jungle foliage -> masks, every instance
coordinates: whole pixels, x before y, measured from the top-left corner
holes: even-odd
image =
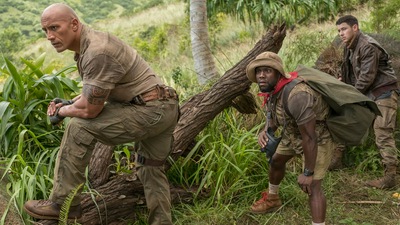
[[[13,53],[20,51],[25,44],[33,43],[40,38],[44,37],[40,23],[40,17],[42,10],[55,1],[47,0],[38,0],[34,1],[18,0],[2,0],[0,3],[0,41],[0,53],[4,54],[7,58],[14,59],[18,58]],[[137,12],[153,7],[160,4],[164,4],[165,0],[114,0],[110,1],[96,0],[87,0],[81,1],[67,0],[62,2],[64,2],[74,8],[79,16],[82,16],[83,21],[88,24],[92,24],[98,21],[110,18],[130,16]],[[1,58],[0,60],[0,64],[4,64]]]
[[[5,57],[1,59],[0,77],[4,80],[0,95],[0,165],[3,172],[0,179],[7,182],[7,191],[10,197],[10,207],[15,207],[27,225],[31,219],[22,213],[22,205],[28,199],[48,198],[52,183],[54,164],[64,128],[50,126],[46,113],[48,102],[55,97],[72,98],[80,91],[80,80],[70,78],[77,71],[75,66],[65,65],[60,69],[53,63],[45,64],[45,55],[40,53],[29,59],[21,57],[18,51],[24,44],[31,43],[43,36],[38,25],[40,11],[49,4],[48,0],[29,1],[15,0],[3,0],[0,4],[0,25],[7,24],[9,28],[2,30],[1,36],[10,39],[25,36],[16,45],[6,41],[0,42],[1,50]],[[285,201],[286,213],[267,216],[248,216],[246,211],[250,203],[259,197],[258,193],[267,186],[268,163],[257,147],[256,134],[264,122],[262,111],[256,115],[243,115],[232,109],[227,109],[211,122],[198,137],[197,144],[188,155],[175,162],[168,174],[171,184],[198,188],[198,198],[193,203],[176,206],[173,213],[176,224],[278,224],[309,223],[306,199],[295,183],[300,163],[298,158],[290,163],[283,185],[282,197]],[[287,24],[306,24],[331,19],[338,13],[346,13],[348,9],[356,9],[361,4],[372,4],[378,9],[371,12],[373,20],[364,22],[367,31],[383,30],[394,35],[399,29],[399,11],[391,11],[390,5],[377,4],[382,1],[397,4],[397,0],[346,1],[351,8],[345,8],[344,1],[294,1],[298,7],[284,6],[278,4],[286,1],[254,1],[228,1],[210,0],[208,9],[216,13],[210,18],[214,53],[228,57],[228,64],[221,66],[226,69],[242,57],[241,51],[246,51],[249,47],[240,48],[243,43],[250,45],[262,31],[252,27],[236,31],[239,22],[227,23],[230,14],[240,19],[262,21],[263,26],[280,21],[287,16]],[[185,18],[178,24],[147,27],[133,35],[127,31],[120,34],[128,36],[130,41],[152,64],[157,71],[164,71],[164,79],[178,90],[182,101],[201,91],[195,79],[187,58],[189,49],[185,32],[188,24]],[[298,64],[313,64],[320,51],[331,42],[332,32],[314,31],[305,26],[299,30],[302,35],[288,40],[282,49],[284,61],[288,68]],[[98,21],[115,16],[121,17],[133,15],[143,9],[168,2],[163,0],[141,1],[77,1],[65,1],[76,7],[87,22],[94,24]],[[345,176],[366,176],[365,171],[376,175],[382,168],[371,136],[365,145],[351,149],[345,158],[345,163],[351,170],[343,172]],[[374,224],[374,217],[391,222],[390,216],[378,214],[385,211],[381,206],[369,207],[351,207],[368,219],[358,218],[342,205],[329,208],[329,220],[342,224]],[[335,192],[340,181],[348,185],[351,193],[361,192],[358,196],[370,196],[374,198],[385,198],[386,193],[373,190],[365,190],[342,178],[342,174],[328,176],[326,182],[327,197],[331,202],[342,189]],[[130,168],[123,168],[122,159],[129,158],[130,151],[122,146],[115,151],[113,168],[118,172],[129,172]],[[208,199],[199,198],[203,192],[208,193]],[[311,13],[316,9],[322,9],[322,13]],[[284,12],[273,11],[283,7]],[[225,64],[220,56],[220,65]],[[274,16],[277,20],[269,21]],[[268,9],[268,5],[275,6]]]

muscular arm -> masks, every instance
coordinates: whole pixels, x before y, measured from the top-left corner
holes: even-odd
[[[302,91],[296,93],[290,97],[288,104],[288,108],[296,122],[297,125],[300,132],[302,143],[302,147],[305,159],[305,168],[306,168],[312,171],[314,170],[317,152],[317,135],[315,131],[316,121],[316,115],[313,109],[314,103],[314,96],[306,92]]]
[[[302,139],[302,145],[305,161],[305,168],[309,169],[310,171],[314,171],[316,160],[318,147],[317,142],[317,136],[315,130],[316,121],[315,118],[303,124],[298,126]]]
[[[305,169],[309,169],[310,171],[314,171],[316,162],[318,146],[317,143],[317,137],[315,131],[316,120],[315,118],[307,122],[298,126],[301,134],[302,140],[302,147],[303,149]],[[311,184],[313,183],[313,176],[305,176],[303,173],[298,176],[298,183],[302,190],[309,195],[312,195],[312,188]]]
[[[378,66],[379,62],[379,56],[380,52],[376,47],[371,44],[366,46],[360,51],[363,53],[360,57],[360,73],[359,73],[355,84],[355,88],[359,90],[361,93],[365,94],[371,85],[374,81],[377,75]]]
[[[304,168],[305,168],[311,171],[314,171],[316,163],[318,147],[317,143],[318,139],[315,129],[316,125],[316,115],[313,109],[314,101],[314,96],[309,93],[305,92],[300,92],[290,98],[289,103],[289,109],[292,115],[295,119],[297,125],[301,136],[301,143],[303,151],[304,159]],[[302,172],[298,177],[298,183],[304,192],[310,195],[312,194],[311,185],[313,181],[313,176],[305,176]]]
[[[62,116],[67,117],[91,118],[96,118],[102,110],[105,102],[110,94],[110,90],[101,88],[96,86],[86,84],[83,87],[82,93],[79,98],[76,98],[76,101],[72,105],[68,105],[61,108],[58,113]]]

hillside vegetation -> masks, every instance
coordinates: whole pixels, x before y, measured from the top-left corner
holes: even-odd
[[[284,205],[278,213],[263,215],[254,215],[249,212],[249,207],[267,185],[268,162],[258,148],[256,134],[265,121],[262,111],[255,115],[243,115],[232,109],[227,109],[211,122],[198,137],[198,144],[191,153],[197,161],[186,157],[167,173],[172,185],[197,187],[202,186],[199,196],[193,202],[174,205],[173,212],[174,223],[180,225],[271,224],[310,224],[311,219],[308,208],[307,197],[298,187],[296,181],[302,164],[298,157],[290,163],[280,192]],[[183,1],[171,0],[125,0],[102,1],[66,0],[72,7],[76,8],[83,21],[93,28],[112,33],[116,35],[137,49],[164,80],[178,90],[182,102],[208,87],[199,86],[194,70],[190,45],[188,7]],[[363,182],[380,174],[382,167],[371,137],[364,146],[349,149],[345,157],[346,169],[328,173],[324,186],[328,201],[327,224],[370,225],[400,225],[400,200],[392,197],[393,193],[400,192],[400,187],[387,191],[373,189],[365,187]],[[1,51],[10,57],[15,64],[20,65],[20,57],[35,61],[45,54],[42,70],[49,74],[74,64],[72,52],[57,53],[44,37],[40,29],[40,12],[53,1],[47,0],[25,1],[19,0],[2,0],[0,4],[1,35],[11,35],[12,39],[0,42]],[[16,214],[12,221],[24,219],[23,224],[29,224],[25,214],[20,211],[24,198],[48,196],[51,184],[52,170],[57,148],[55,141],[49,144],[34,139],[60,135],[61,130],[54,130],[48,125],[45,135],[33,134],[18,148],[18,154],[31,158],[21,160],[17,154],[5,159],[0,156],[0,165],[13,165],[5,176],[11,176],[6,189],[9,201],[0,202],[0,209],[16,208]],[[209,26],[212,49],[217,66],[221,75],[242,59],[266,31],[261,23],[245,24],[231,17],[220,13]],[[333,20],[323,23],[315,23],[304,26],[296,26],[288,30],[287,36],[279,53],[286,65],[286,70],[293,70],[298,64],[313,65],[319,55],[331,42],[337,33]],[[377,32],[373,25],[370,6],[365,5],[350,12],[359,18],[361,28],[366,32]],[[132,209],[139,219],[136,223],[125,221],[120,224],[145,225],[147,212],[145,207]],[[130,169],[121,167],[121,162],[124,157],[124,149],[118,148],[115,154],[115,173],[126,172]],[[34,140],[42,144],[40,151],[35,156],[31,151]],[[74,72],[68,76],[74,78],[78,75]],[[254,85],[252,92],[255,96],[257,91]],[[0,224],[7,224],[2,217]],[[21,40],[16,39],[15,34],[20,35]],[[37,96],[45,96],[42,90]],[[209,199],[200,197],[208,194]],[[72,96],[71,90],[65,96]],[[34,189],[29,184],[37,184]],[[52,70],[46,70],[49,65]],[[37,85],[42,85],[43,79]]]
[[[28,45],[35,42],[44,36],[41,30],[40,20],[40,16],[44,8],[55,2],[48,0],[37,0],[33,1],[21,0],[2,0],[0,3],[0,41],[0,51],[7,57],[13,59],[19,58],[18,52]],[[171,1],[155,0],[137,0],[133,1],[117,0],[108,1],[98,0],[84,1],[66,0],[59,2],[64,2],[74,8],[79,16],[81,16],[83,21],[88,24],[93,24],[99,21],[109,19],[129,16],[157,5],[164,4]],[[4,62],[0,60],[1,64]]]

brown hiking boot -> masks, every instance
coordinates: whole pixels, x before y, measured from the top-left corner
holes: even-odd
[[[262,198],[255,202],[251,207],[251,212],[259,214],[266,213],[268,213],[276,211],[282,206],[282,203],[280,199],[278,194],[269,194],[268,191],[265,191],[260,194],[262,194]]]
[[[24,205],[24,210],[31,216],[38,219],[59,220],[60,210],[61,212],[61,206],[50,200],[28,200]],[[80,205],[76,206],[71,206],[69,209],[68,219],[79,219],[82,215],[82,211]]]
[[[390,189],[396,186],[395,175],[396,177],[396,171],[397,167],[395,166],[390,166],[385,169],[385,175],[382,177],[375,180],[369,181],[367,183],[368,186],[373,187],[380,189]]]
[[[328,168],[329,171],[342,169],[343,167],[342,160],[343,156],[344,146],[342,147],[338,146],[334,151],[333,153],[332,160]]]

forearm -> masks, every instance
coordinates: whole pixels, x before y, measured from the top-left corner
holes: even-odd
[[[58,113],[60,116],[67,117],[90,118],[95,118],[101,111],[103,107],[103,106],[99,105],[95,106],[87,104],[85,100],[81,98],[77,99],[73,104],[64,106],[59,109]]]
[[[66,106],[61,108],[58,113],[62,116],[67,117],[91,118],[94,118],[98,116],[102,110],[107,99],[111,91],[111,90],[102,88],[88,84],[83,86],[82,90],[82,94],[75,98],[74,99],[74,104]]]
[[[61,107],[58,112],[58,115],[65,117],[74,117],[85,118],[89,118],[88,116],[88,112],[83,108],[77,108],[75,105],[71,104],[73,105],[69,105]]]
[[[305,168],[311,171],[315,171],[314,170],[316,163],[318,149],[317,140],[316,138],[310,138],[305,140],[303,138],[302,145],[303,149],[304,159]]]
[[[305,168],[313,172],[316,164],[317,153],[318,149],[318,141],[317,143],[318,138],[316,133],[315,130],[316,121],[314,119],[302,125],[299,125],[299,129],[301,134],[302,145],[304,157],[304,160]]]

